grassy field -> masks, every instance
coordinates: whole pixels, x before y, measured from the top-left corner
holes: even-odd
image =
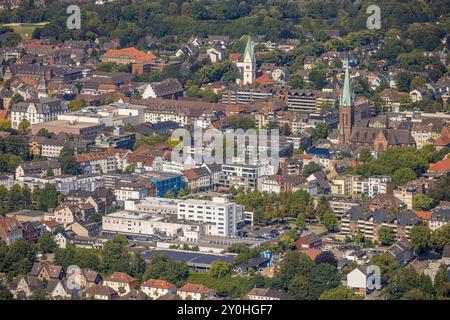
[[[31,24],[25,23],[17,23],[1,24],[0,26],[6,26],[12,28],[13,30],[21,35],[22,39],[31,39],[33,32],[37,27],[42,27],[49,23],[47,22],[44,22],[40,23],[29,23]]]

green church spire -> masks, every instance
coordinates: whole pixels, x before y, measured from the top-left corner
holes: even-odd
[[[351,106],[352,104],[350,82],[349,70],[349,66],[348,59],[346,61],[345,72],[345,76],[344,83],[343,92],[341,96],[340,103],[341,106]]]
[[[252,43],[251,38],[249,35],[248,38],[245,49],[244,54],[244,60],[247,56],[247,54],[249,55],[252,63],[254,63],[254,58],[255,60],[254,53],[254,48]]]

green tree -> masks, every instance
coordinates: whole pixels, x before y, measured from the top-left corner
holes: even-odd
[[[51,233],[47,231],[44,231],[38,241],[38,249],[44,253],[52,253],[57,247],[57,245],[55,241],[54,241]]]
[[[309,257],[304,254],[297,251],[288,251],[280,265],[280,270],[276,274],[274,280],[274,286],[279,289],[287,289],[289,284],[295,277],[300,276],[307,276],[311,272],[314,267],[314,263]]]
[[[308,278],[305,276],[301,276],[301,275],[293,278],[288,285],[288,291],[287,289],[288,294],[297,300],[304,300],[309,299],[310,295],[309,294],[310,286]]]
[[[75,100],[70,101],[69,103],[69,107],[72,112],[74,111],[78,111],[86,107],[87,105],[85,101],[83,100],[73,99]]]
[[[142,256],[142,252],[141,251],[137,251],[132,255],[130,263],[129,274],[134,277],[138,279],[141,279],[146,269],[146,262]]]
[[[419,288],[422,293],[429,299],[434,296],[435,292],[432,280],[429,275],[424,275],[426,274],[422,273],[419,276]]]
[[[161,279],[166,280],[178,286],[182,286],[186,280],[189,276],[189,269],[186,262],[179,262],[170,260],[164,255],[153,255],[148,264],[143,279],[146,280],[150,278],[155,279]]]
[[[415,270],[411,268],[406,268],[404,269],[398,269],[392,272],[388,285],[384,288],[382,293],[387,299],[392,300],[398,300],[402,298],[406,293],[412,289],[417,288],[419,284],[418,278]]]
[[[412,288],[404,294],[401,298],[401,300],[424,300],[431,299],[425,295],[420,289],[416,288]]]
[[[31,125],[29,121],[27,119],[23,118],[24,119],[21,119],[18,125],[18,131],[23,135],[29,134],[31,131]]]
[[[44,188],[40,191],[39,200],[39,205],[40,205],[39,209],[43,211],[47,211],[50,208],[56,208],[58,204],[59,200],[58,199],[58,193],[55,185],[47,183]]]
[[[221,278],[231,274],[231,265],[219,259],[215,261],[214,261],[211,266],[210,271],[211,276],[215,277],[216,278]]]
[[[395,241],[395,234],[392,228],[386,226],[382,226],[378,231],[378,238],[382,245],[387,246],[392,245]]]
[[[322,170],[322,166],[321,165],[314,162],[310,162],[305,166],[303,168],[302,174],[304,177],[308,177],[312,174],[321,170]]]
[[[319,300],[361,300],[364,298],[363,297],[356,295],[350,288],[343,286],[338,286],[338,287],[330,289],[325,291],[320,295]]]
[[[396,84],[398,89],[403,92],[409,92],[411,87],[411,82],[413,78],[411,74],[407,72],[402,71],[398,73],[395,78]]]
[[[13,298],[13,296],[9,290],[5,286],[1,285],[0,286],[0,300],[12,300]]]
[[[395,270],[400,267],[400,265],[398,261],[391,255],[386,253],[382,253],[380,254],[374,254],[371,259],[371,264],[374,265],[378,266],[380,269],[381,275],[384,277],[389,277],[391,273]]]
[[[393,174],[393,182],[397,185],[402,185],[408,182],[417,178],[416,173],[410,168],[401,168],[396,170]]]
[[[127,244],[128,246],[128,241],[125,237],[121,236],[116,236],[113,240],[106,242],[103,248],[102,253],[102,268],[105,274],[110,274],[116,272],[129,272],[130,265],[130,261],[131,257],[128,251]]]
[[[446,245],[450,245],[450,224],[446,224],[433,231],[430,240],[430,246],[435,250],[441,253]]]
[[[428,250],[431,236],[431,231],[427,226],[421,225],[419,226],[414,226],[410,231],[410,237],[412,245],[416,253],[419,254]]]
[[[291,229],[280,238],[280,242],[287,248],[289,248],[291,249],[295,247],[295,241],[299,239],[300,238],[300,234],[294,229]]]
[[[76,175],[80,173],[80,170],[78,165],[75,160],[73,150],[67,147],[63,147],[60,152],[59,158],[59,162],[61,165],[61,170],[63,174],[72,175]]]
[[[328,126],[326,122],[319,122],[321,123],[317,123],[314,128],[311,135],[312,142],[313,144],[318,140],[327,138]]]
[[[369,162],[373,160],[373,157],[369,149],[364,148],[363,150],[362,148],[358,155],[359,161],[364,162]]]
[[[422,194],[419,194],[413,198],[413,209],[418,210],[428,210],[431,206],[433,202],[433,200],[432,198]]]
[[[435,276],[434,281],[434,290],[435,292],[437,297],[441,297],[445,296],[447,291],[446,287],[446,283],[448,283],[448,276],[447,269],[445,265],[446,264],[441,264]]]
[[[327,212],[326,212],[323,217],[323,223],[327,231],[331,232],[335,230],[337,226],[337,220],[335,215],[331,210]]]

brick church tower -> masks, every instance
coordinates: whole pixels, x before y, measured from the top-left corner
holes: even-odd
[[[340,97],[339,116],[339,134],[338,138],[339,144],[344,144],[349,142],[352,128],[354,124],[354,110],[352,102],[350,83],[349,68],[347,59],[345,69],[345,75],[343,91]]]

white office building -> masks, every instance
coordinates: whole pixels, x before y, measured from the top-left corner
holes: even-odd
[[[207,235],[220,236],[224,237],[229,236],[235,236],[238,230],[238,223],[244,221],[244,207],[231,202],[228,199],[219,197],[214,197],[212,201],[206,201],[202,200],[190,199],[178,203],[178,219],[203,223],[205,224],[204,233]]]

